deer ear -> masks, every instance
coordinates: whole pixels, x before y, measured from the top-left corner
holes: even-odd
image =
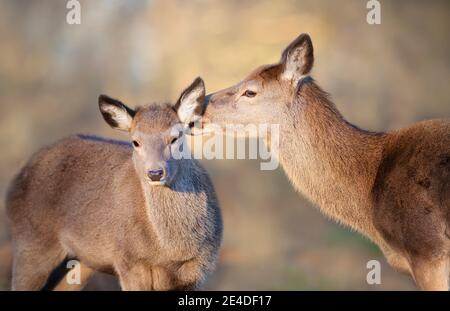
[[[178,100],[174,106],[175,111],[176,111],[181,122],[186,123],[190,123],[195,122],[199,120],[203,114],[205,109],[205,88],[204,81],[198,76],[193,82],[187,89],[183,91]]]
[[[282,74],[282,78],[288,80],[292,81],[295,86],[301,78],[301,77],[309,73],[312,69],[314,60],[313,51],[313,47],[311,39],[308,34],[302,34],[298,37],[283,51],[280,63],[284,65],[284,69]]]
[[[98,99],[99,107],[101,113],[104,119],[112,128],[124,131],[129,131],[131,127],[132,120],[135,114],[135,111],[131,109],[121,102],[106,95],[100,95]]]

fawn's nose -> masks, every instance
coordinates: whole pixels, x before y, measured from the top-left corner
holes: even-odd
[[[149,170],[148,173],[147,173],[150,180],[155,182],[163,180],[165,174],[163,169],[157,169],[155,170]]]

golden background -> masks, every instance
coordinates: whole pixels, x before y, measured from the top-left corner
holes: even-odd
[[[259,65],[278,61],[283,48],[302,32],[310,33],[315,47],[315,66],[312,75],[331,96],[346,118],[360,127],[372,130],[395,129],[423,119],[450,117],[450,39],[450,3],[446,1],[381,1],[382,25],[367,25],[365,0],[330,1],[305,0],[279,1],[258,0],[250,1],[113,1],[109,0],[81,1],[81,25],[67,25],[66,20],[66,1],[35,0],[7,0],[0,3],[0,188],[3,198],[9,181],[34,151],[66,135],[74,133],[92,133],[126,139],[125,135],[112,131],[102,120],[97,107],[97,97],[102,92],[120,99],[132,106],[149,102],[175,101],[182,90],[198,75],[204,78],[209,93],[234,84]],[[204,161],[212,177],[223,209],[225,231],[220,263],[216,272],[209,280],[206,288],[216,290],[335,290],[407,290],[415,288],[409,277],[398,274],[389,267],[378,249],[363,237],[329,221],[305,199],[294,191],[281,169],[274,171],[259,171],[259,160]],[[367,263],[371,258],[382,262],[382,285],[369,286],[366,281]],[[0,248],[0,289],[8,289],[10,274],[8,247],[4,246]],[[7,245],[8,235],[2,198],[0,205],[0,246]],[[90,288],[114,288],[108,280],[100,279]]]

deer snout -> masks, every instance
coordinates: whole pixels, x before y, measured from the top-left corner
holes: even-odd
[[[150,180],[150,181],[155,182],[160,182],[164,180],[165,178],[165,170],[161,168],[157,169],[149,170],[147,173],[147,174]]]

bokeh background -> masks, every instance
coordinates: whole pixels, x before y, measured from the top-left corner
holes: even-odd
[[[8,182],[34,151],[66,135],[74,133],[92,133],[121,138],[127,138],[110,129],[102,120],[96,106],[99,93],[109,94],[131,105],[176,100],[180,92],[199,74],[205,79],[208,91],[214,91],[238,82],[256,66],[277,61],[283,48],[301,32],[308,32],[312,36],[316,59],[313,75],[321,86],[331,94],[338,107],[351,122],[371,130],[395,129],[423,119],[450,117],[450,1],[417,1],[381,0],[382,24],[373,26],[366,23],[366,0],[331,1],[317,0],[274,1],[262,0],[247,1],[237,0],[221,1],[113,0],[81,1],[81,25],[67,25],[66,20],[66,1],[42,0],[1,0],[0,5],[0,176],[0,289],[8,289],[10,280],[10,254],[3,199]],[[281,169],[274,171],[259,171],[259,161],[232,160],[204,161],[214,182],[223,208],[225,232],[219,267],[207,284],[207,289],[218,290],[410,290],[415,288],[409,277],[398,274],[389,267],[377,247],[361,236],[337,225],[325,218],[304,198],[294,191]],[[382,264],[382,285],[371,286],[366,283],[366,262],[377,258]],[[113,279],[98,277],[89,288],[116,288]]]

